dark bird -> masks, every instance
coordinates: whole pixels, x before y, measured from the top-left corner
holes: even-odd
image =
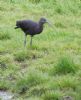
[[[19,28],[24,32],[25,36],[24,42],[24,46],[26,46],[26,39],[27,35],[30,35],[31,37],[30,45],[32,45],[32,37],[37,34],[40,34],[43,30],[43,26],[46,22],[47,23],[50,25],[50,23],[46,20],[48,19],[43,18],[39,18],[41,19],[37,22],[36,22],[29,20],[22,20],[16,21],[16,25],[15,29]]]

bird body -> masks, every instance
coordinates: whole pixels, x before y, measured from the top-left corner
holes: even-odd
[[[43,25],[40,26],[40,23],[34,22],[30,20],[23,20],[21,21],[17,21],[16,24],[17,28],[21,28],[23,32],[27,35],[29,35],[33,36],[37,34],[40,34],[43,30]]]
[[[26,36],[29,35],[31,36],[31,40],[30,44],[32,45],[32,37],[35,35],[39,34],[43,31],[43,27],[44,23],[47,23],[47,20],[44,18],[42,18],[38,21],[40,22],[35,22],[31,20],[24,20],[16,21],[16,25],[15,29],[20,28],[25,34],[24,46],[25,44],[26,46]]]

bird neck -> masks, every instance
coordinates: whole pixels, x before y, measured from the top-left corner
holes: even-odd
[[[43,26],[44,24],[40,22],[39,23],[39,27],[42,28],[43,28]]]

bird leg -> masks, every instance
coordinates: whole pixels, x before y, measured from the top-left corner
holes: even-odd
[[[25,48],[26,46],[26,39],[27,35],[25,33],[24,45]]]
[[[31,36],[30,46],[32,46],[32,37],[34,36]]]

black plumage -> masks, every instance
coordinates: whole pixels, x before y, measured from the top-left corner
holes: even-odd
[[[35,22],[31,20],[24,20],[16,21],[16,25],[15,29],[20,28],[25,34],[24,46],[26,46],[26,39],[27,35],[30,35],[31,37],[30,45],[32,45],[32,37],[37,34],[40,34],[43,30],[43,26],[46,22],[47,23],[49,22],[44,18],[39,18],[41,19],[37,22]]]

